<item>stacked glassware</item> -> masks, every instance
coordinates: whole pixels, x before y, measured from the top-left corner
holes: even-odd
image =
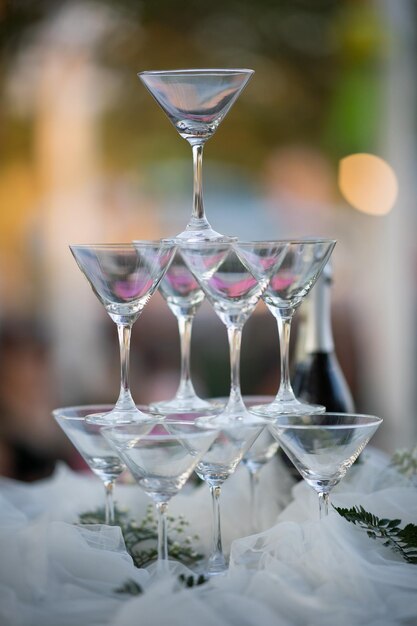
[[[222,235],[212,229],[205,215],[202,186],[203,145],[215,132],[253,74],[251,69],[206,69],[144,72],[138,75],[179,133],[192,147],[194,179],[192,214],[185,230],[170,240],[141,241],[119,244],[87,244],[70,246],[72,254],[95,294],[117,327],[120,350],[120,394],[114,406],[65,407],[54,411],[54,417],[93,470],[102,480],[106,489],[107,507],[106,524],[114,520],[112,496],[114,482],[127,466],[139,486],[153,499],[159,515],[158,571],[166,571],[168,559],[165,516],[167,503],[183,486],[193,471],[210,487],[213,506],[213,539],[206,574],[212,576],[227,571],[227,561],[222,548],[219,500],[222,485],[243,460],[252,475],[254,497],[258,470],[273,457],[280,443],[296,464],[305,479],[316,488],[322,470],[333,472],[331,486],[344,475],[339,467],[348,467],[379,425],[380,419],[353,416],[341,424],[324,413],[325,407],[311,406],[296,399],[290,385],[288,351],[291,321],[295,311],[312,288],[331,255],[336,242],[329,239],[280,240],[244,242],[235,237]],[[144,407],[136,405],[129,386],[129,357],[131,329],[146,304],[158,288],[178,321],[181,343],[181,369],[179,389],[173,399]],[[240,347],[243,327],[261,298],[277,319],[280,337],[281,379],[277,396],[271,403],[242,395],[240,387]],[[190,341],[193,318],[205,297],[226,328],[229,342],[231,380],[229,398],[225,401],[198,398],[191,381],[190,362]],[[320,438],[326,443],[323,464],[315,446]],[[256,501],[253,497],[253,530],[257,530]]]

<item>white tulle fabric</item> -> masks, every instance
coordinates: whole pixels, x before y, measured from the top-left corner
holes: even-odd
[[[225,550],[231,550],[229,574],[192,589],[180,588],[177,577],[185,568],[172,562],[171,574],[162,580],[155,580],[152,571],[136,569],[126,551],[119,527],[74,525],[79,513],[103,504],[103,487],[95,477],[74,474],[62,465],[51,479],[30,486],[4,479],[0,481],[0,626],[151,626],[195,624],[206,626],[340,626],[411,626],[417,624],[417,566],[410,564],[331,510],[329,517],[319,522],[316,495],[302,482],[295,484],[278,458],[262,470],[260,490],[262,533],[249,536],[248,475],[242,466],[225,485],[222,500],[223,530]],[[378,516],[401,519],[402,523],[417,522],[417,489],[413,484],[389,468],[385,456],[369,450],[333,493],[333,504],[347,507],[360,504]],[[211,504],[207,486],[186,489],[171,502],[172,515],[184,514],[190,524],[190,534],[198,532],[201,538],[198,548],[207,552],[210,544]],[[149,499],[134,485],[116,485],[117,502],[139,518],[144,514]],[[133,597],[115,592],[129,579],[136,581],[145,590],[141,596]]]

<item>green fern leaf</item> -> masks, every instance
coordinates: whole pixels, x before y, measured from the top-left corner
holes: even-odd
[[[401,520],[397,519],[379,518],[371,513],[366,511],[361,505],[350,508],[351,509],[333,506],[333,508],[347,521],[364,529],[369,537],[375,540],[381,540],[384,546],[389,547],[401,556],[407,563],[417,564],[417,525],[411,523],[407,524],[404,528],[400,528]]]

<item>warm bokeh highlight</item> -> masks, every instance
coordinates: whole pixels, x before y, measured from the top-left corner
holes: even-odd
[[[385,215],[394,207],[398,194],[398,184],[397,177],[392,167],[383,159],[371,154],[353,154],[341,160],[339,164],[339,188],[344,197],[351,206],[364,213],[371,215]]]

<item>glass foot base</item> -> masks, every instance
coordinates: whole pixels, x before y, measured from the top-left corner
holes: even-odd
[[[151,403],[150,410],[162,415],[173,414],[177,413],[180,414],[194,413],[195,412],[202,413],[204,412],[216,414],[223,408],[225,402],[215,401],[206,401],[197,397],[187,399],[173,398],[173,400],[154,403]]]
[[[186,243],[216,242],[229,243],[237,240],[237,237],[234,237],[221,234],[209,227],[209,228],[200,229],[188,228],[174,237],[173,240],[177,244]]]
[[[141,422],[155,421],[159,417],[154,413],[147,413],[143,412],[138,409],[133,409],[129,410],[112,410],[108,412],[91,413],[86,416],[86,423],[101,425],[103,426],[108,425],[117,425]]]
[[[242,397],[244,405],[248,409],[254,405],[262,404],[271,404],[275,400],[276,396],[274,395],[243,395]],[[229,400],[229,397],[214,397],[210,401],[215,402],[219,402],[225,406]]]
[[[264,427],[265,427],[266,423],[265,419],[260,415],[255,414],[250,411],[243,411],[235,412],[226,411],[212,415],[198,418],[198,423],[204,426],[210,426],[221,429],[240,427],[253,427],[257,432]]]
[[[230,403],[230,397],[218,397],[211,399],[211,401],[223,405],[223,409],[213,418],[212,417],[211,423],[220,427],[222,426],[243,424],[246,425],[265,425],[265,420],[260,416],[258,416],[249,410],[253,404],[272,402],[275,396],[243,396],[243,405],[240,403]],[[215,422],[212,421],[215,418]]]
[[[227,574],[228,570],[228,568],[227,568],[223,570],[210,570],[206,571],[204,575],[206,578],[210,578],[220,576],[224,576]]]
[[[222,554],[220,554],[215,557],[211,557],[208,562],[204,574],[208,578],[224,575],[228,572],[228,563],[225,556]]]
[[[296,415],[305,414],[307,415],[324,413],[326,411],[326,407],[321,405],[316,405],[302,402],[296,399],[292,401],[275,401],[269,404],[251,406],[248,410],[252,413],[268,419],[272,419],[281,415]]]

